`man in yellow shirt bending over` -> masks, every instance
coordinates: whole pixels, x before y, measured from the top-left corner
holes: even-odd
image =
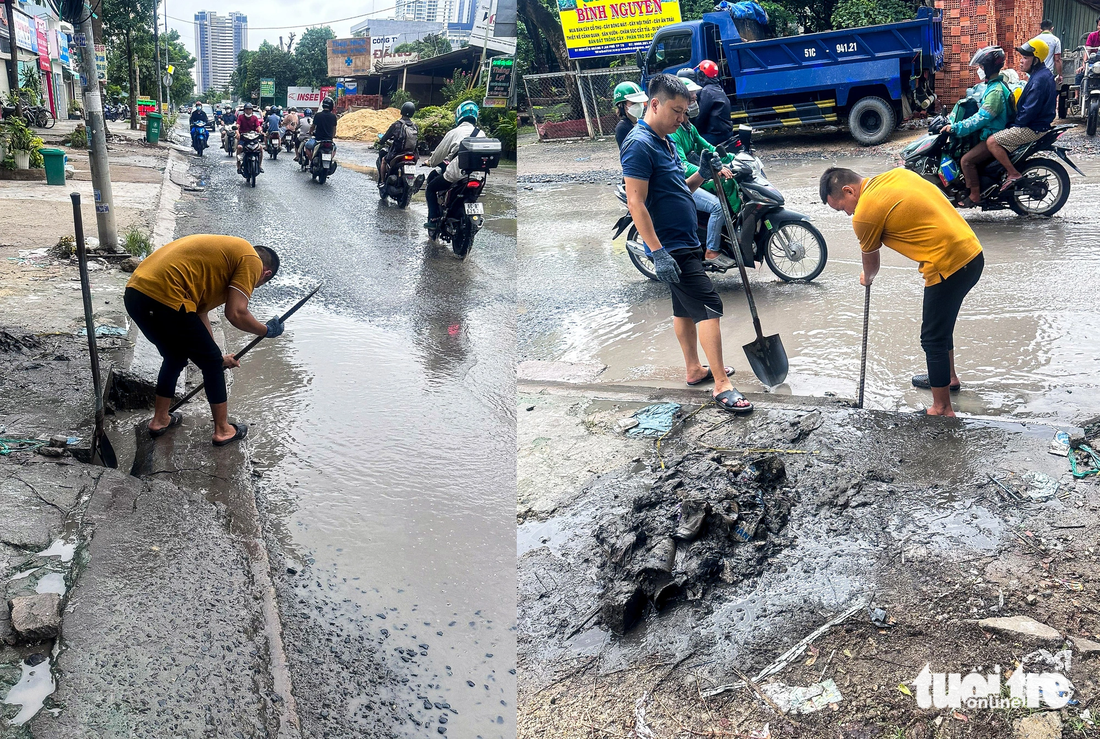
[[[921,345],[926,355],[928,374],[913,377],[913,386],[931,388],[934,402],[927,410],[928,415],[954,416],[949,393],[959,391],[960,382],[955,370],[953,332],[963,300],[980,278],[984,265],[983,249],[972,229],[936,186],[909,170],[897,168],[874,177],[864,178],[852,170],[835,167],[826,170],[820,180],[819,194],[823,203],[850,216],[862,253],[861,285],[869,286],[880,269],[880,247],[884,245],[917,262],[925,281],[921,335]]]
[[[224,355],[214,340],[208,312],[224,304],[227,321],[240,330],[260,336],[275,337],[283,333],[283,325],[276,316],[263,325],[250,313],[248,303],[254,289],[268,282],[279,270],[279,257],[268,247],[252,245],[244,239],[230,236],[198,234],[178,239],[153,252],[135,270],[125,289],[124,302],[128,313],[148,340],[157,348],[163,359],[157,382],[154,415],[148,425],[150,436],[157,438],[182,421],[182,414],[169,412],[178,379],[189,359],[201,369],[214,423],[213,445],[222,446],[246,437],[248,425],[228,422],[227,390],[223,369],[240,366],[232,355]]]

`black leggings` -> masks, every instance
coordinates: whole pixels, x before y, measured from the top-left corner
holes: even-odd
[[[984,254],[980,253],[966,265],[938,284],[926,287],[924,292],[921,346],[925,353],[930,385],[934,388],[947,387],[950,382],[950,362],[949,353],[954,349],[953,332],[964,298],[978,282],[984,267]]]
[[[174,398],[178,379],[190,358],[202,371],[208,401],[212,404],[227,403],[227,391],[223,367],[223,354],[197,313],[188,313],[182,308],[177,311],[128,286],[124,294],[124,303],[128,313],[144,335],[157,349],[163,359],[156,386],[156,396]]]
[[[428,215],[429,219],[439,219],[442,215],[440,206],[438,203],[438,193],[447,191],[452,183],[448,182],[442,174],[440,174],[429,182],[425,190],[425,194],[428,208]]]

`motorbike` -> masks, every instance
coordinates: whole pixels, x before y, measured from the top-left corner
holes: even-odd
[[[250,186],[255,187],[257,174],[259,174],[263,155],[263,136],[258,132],[250,131],[241,135],[240,139],[243,150],[241,173]]]
[[[413,151],[409,150],[395,156],[389,164],[385,183],[378,181],[380,198],[383,203],[390,197],[401,208],[406,208],[414,194],[419,191],[424,182],[424,175],[416,175],[411,171],[406,171],[406,167],[415,168],[417,157]],[[383,147],[379,152],[376,162],[376,170],[380,177],[382,160],[390,154],[391,150],[387,147]]]
[[[1088,57],[1080,91],[1081,112],[1086,116],[1086,132],[1089,137],[1094,136],[1097,131],[1098,119],[1100,119],[1100,52],[1095,51]]]
[[[767,181],[762,163],[752,150],[751,127],[743,126],[731,143],[737,152],[728,166],[732,171],[742,202],[735,215],[735,224],[725,223],[721,240],[721,252],[734,259],[733,248],[739,248],[746,267],[753,268],[764,262],[780,280],[808,282],[820,275],[826,265],[828,254],[826,240],[806,215],[785,208],[785,197]],[[650,280],[659,280],[652,259],[628,211],[614,226],[613,240],[626,231],[628,256],[636,268]],[[701,243],[705,245],[709,213],[697,212],[697,234]],[[616,194],[625,207],[627,201],[625,184],[619,184]],[[728,270],[709,263],[705,265],[707,271],[723,273]],[[724,145],[718,148],[720,155],[725,153]]]
[[[322,141],[317,141],[309,165],[312,180],[316,180],[321,184],[325,183],[326,179],[335,172],[337,165],[335,157],[335,143],[329,139]]]
[[[298,129],[287,130],[283,137],[283,143],[285,150],[289,153],[295,152],[300,144],[299,133]]]
[[[1001,188],[1006,178],[1005,168],[994,159],[980,166],[981,211],[1010,209],[1018,215],[1051,217],[1068,202],[1071,184],[1067,170],[1058,160],[1062,160],[1080,174],[1085,175],[1069,158],[1064,147],[1057,145],[1057,139],[1074,125],[1056,125],[1039,139],[1014,150],[1008,155],[1022,177],[1014,186],[1002,192]],[[959,163],[964,148],[949,132],[939,133],[945,125],[964,119],[967,111],[964,100],[957,104],[949,116],[938,116],[930,122],[927,134],[906,147],[901,154],[903,165],[934,184],[954,203],[958,203],[969,194],[969,187],[965,184]],[[1052,152],[1057,159],[1047,155]]]
[[[221,131],[222,137],[222,147],[228,156],[233,156],[236,148],[236,137],[237,127],[235,123],[230,126],[223,126]]]
[[[196,124],[191,127],[192,145],[198,156],[203,156],[203,151],[208,145],[209,130],[206,125],[200,124]]]
[[[281,135],[278,129],[270,130],[265,134],[265,147],[271,159],[276,159],[281,149],[282,141]]]
[[[477,232],[483,227],[484,204],[477,201],[483,191],[489,171],[498,166],[502,148],[499,139],[480,137],[468,137],[462,140],[458,154],[458,166],[465,174],[444,191],[437,194],[442,216],[438,228],[428,228],[428,237],[434,241],[438,239],[451,243],[454,254],[462,260],[467,256]],[[443,176],[437,168],[429,174],[428,181]]]

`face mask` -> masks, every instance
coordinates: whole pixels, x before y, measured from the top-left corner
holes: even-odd
[[[986,78],[986,74],[984,70],[984,68],[979,67],[977,70],[977,75],[979,79],[984,81]]]
[[[699,106],[698,102],[693,102],[688,106],[687,113],[688,117],[693,118],[697,116],[699,112]]]
[[[631,103],[627,108],[627,113],[636,120],[642,118],[644,113],[644,103]]]

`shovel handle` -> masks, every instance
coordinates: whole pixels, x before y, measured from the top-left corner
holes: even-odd
[[[861,362],[860,377],[858,393],[858,408],[862,409],[864,406],[864,397],[866,374],[867,346],[868,342],[869,312],[871,287],[869,284],[865,286],[865,301],[863,323],[862,341]]]
[[[87,255],[80,208],[80,194],[75,192],[70,194],[73,207],[77,257],[78,261],[86,328],[88,335],[88,342],[91,359],[94,392],[96,397],[95,408],[98,422],[104,411],[101,389],[101,377],[94,323],[87,263]]]
[[[721,166],[720,155],[714,154],[712,160],[712,168],[715,173],[713,180],[717,196],[719,200],[730,236],[735,259],[738,267],[749,305],[754,327],[758,340],[764,339],[761,325],[749,283],[747,272],[741,252],[737,231],[734,220],[727,201],[724,185],[717,173]]]

